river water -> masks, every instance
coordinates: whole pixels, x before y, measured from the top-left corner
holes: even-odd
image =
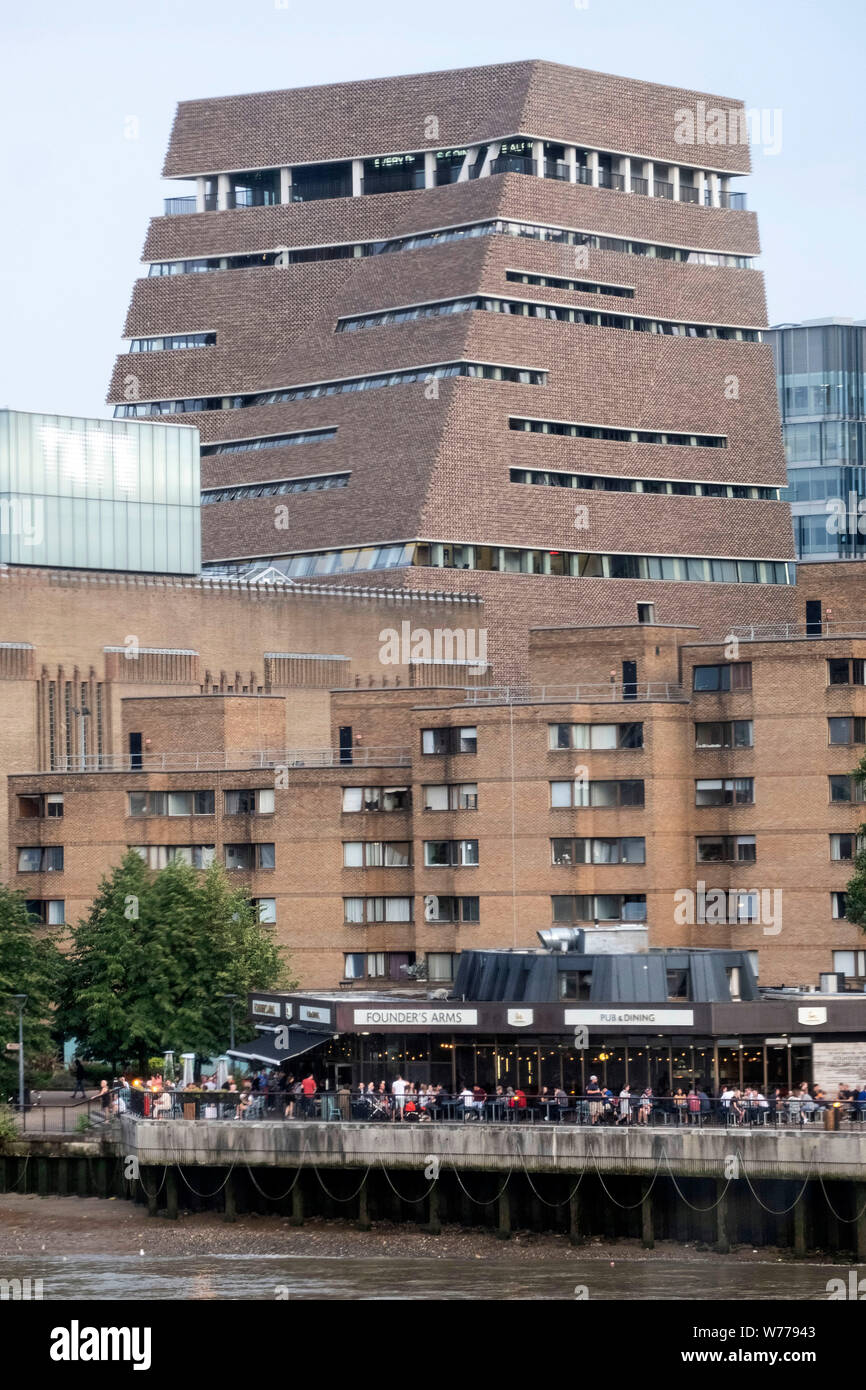
[[[828,1300],[827,1279],[849,1276],[845,1266],[783,1262],[745,1263],[718,1257],[710,1261],[629,1258],[621,1261],[549,1259],[532,1264],[450,1258],[435,1259],[259,1255],[32,1255],[2,1256],[3,1278],[41,1279],[44,1300],[278,1300],[531,1300],[556,1299],[692,1301],[711,1300]]]

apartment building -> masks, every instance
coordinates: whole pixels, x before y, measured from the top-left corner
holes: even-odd
[[[202,435],[202,532],[205,564],[213,573],[297,579],[482,594],[493,626],[507,634],[511,674],[528,675],[528,627],[548,621],[631,622],[651,604],[660,623],[701,622],[706,633],[722,630],[740,614],[764,622],[793,620],[792,542],[771,350],[761,342],[766,316],[756,219],[738,185],[749,170],[748,142],[689,143],[682,113],[722,109],[736,131],[745,113],[737,101],[532,60],[456,71],[180,103],[163,172],[193,185],[191,197],[171,198],[149,229],[125,327],[129,350],[118,357],[109,392],[117,416],[192,421]]]
[[[429,981],[450,982],[462,950],[534,946],[540,929],[576,926],[645,930],[650,947],[746,951],[761,985],[806,985],[832,970],[860,982],[866,975],[863,933],[845,920],[845,893],[862,817],[862,792],[850,773],[866,749],[866,634],[756,633],[748,628],[707,643],[696,629],[643,623],[614,628],[544,629],[531,633],[534,683],[523,690],[446,687],[332,690],[329,699],[330,736],[320,749],[281,751],[277,739],[286,726],[286,694],[145,695],[121,699],[121,730],[138,733],[146,753],[118,759],[104,769],[28,772],[8,778],[10,879],[46,921],[70,920],[85,910],[101,873],[132,846],[155,868],[176,857],[200,867],[217,858],[252,897],[288,948],[303,988],[334,988],[340,982],[404,982],[422,968]],[[198,728],[209,753],[191,753],[189,730]],[[262,731],[258,749],[237,734],[254,726]],[[214,755],[222,731],[226,756]]]
[[[224,765],[225,755],[265,749],[302,751],[331,745],[331,687],[396,687],[459,680],[462,685],[489,680],[487,662],[498,650],[495,635],[487,633],[483,607],[478,597],[278,582],[258,584],[218,578],[0,566],[0,767],[1,773],[92,770],[161,765],[164,754],[204,756],[204,766]],[[216,717],[220,704],[173,704],[174,696],[281,694],[279,725],[261,723],[267,700],[243,702],[234,721]],[[137,721],[124,722],[124,701],[167,696],[156,707],[171,713],[171,727],[163,732],[167,714],[145,732]],[[0,800],[0,876],[8,875],[5,795]],[[430,643],[411,641],[414,632],[430,635]],[[453,635],[454,641],[436,643],[435,633]]]

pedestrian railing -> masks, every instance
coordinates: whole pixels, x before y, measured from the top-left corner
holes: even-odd
[[[212,1091],[195,1089],[153,1091],[134,1087],[118,1094],[111,1113],[128,1113],[135,1118],[153,1120],[333,1121],[431,1123],[559,1123],[609,1127],[642,1126],[695,1128],[820,1127],[828,1129],[866,1124],[866,1101],[838,1102],[787,1097],[780,1099],[737,1097],[726,1099],[701,1096],[666,1096],[585,1094],[489,1095],[395,1093],[387,1091],[318,1091],[312,1096],[297,1095],[294,1091]]]
[[[17,1096],[10,1097],[9,1102],[12,1115],[22,1134],[70,1134],[101,1125],[125,1109],[121,1091],[110,1091],[110,1102],[104,1106],[98,1093],[81,1099],[65,1099],[44,1104],[36,1092],[31,1092],[30,1100],[22,1107],[17,1107]]]

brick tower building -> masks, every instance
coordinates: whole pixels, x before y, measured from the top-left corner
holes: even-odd
[[[176,417],[201,429],[205,566],[249,578],[271,569],[295,579],[481,593],[491,627],[491,660],[498,675],[525,674],[530,625],[548,622],[687,622],[716,637],[736,622],[794,619],[791,516],[778,494],[786,479],[771,352],[760,340],[766,317],[756,218],[732,183],[749,170],[749,144],[702,141],[701,118],[720,111],[732,131],[745,114],[736,101],[529,60],[472,69],[181,103],[163,172],[194,184],[194,197],[166,200],[166,214],[151,223],[125,329],[131,350],[118,358],[109,394],[119,417]]]

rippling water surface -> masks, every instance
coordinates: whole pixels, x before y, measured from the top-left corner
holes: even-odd
[[[144,1300],[277,1300],[528,1300],[573,1298],[687,1301],[719,1299],[827,1300],[827,1279],[848,1276],[843,1266],[781,1263],[745,1263],[723,1259],[695,1262],[630,1258],[621,1262],[548,1260],[531,1264],[480,1260],[298,1256],[242,1255],[144,1256],[3,1256],[3,1277],[43,1279],[43,1299]]]

